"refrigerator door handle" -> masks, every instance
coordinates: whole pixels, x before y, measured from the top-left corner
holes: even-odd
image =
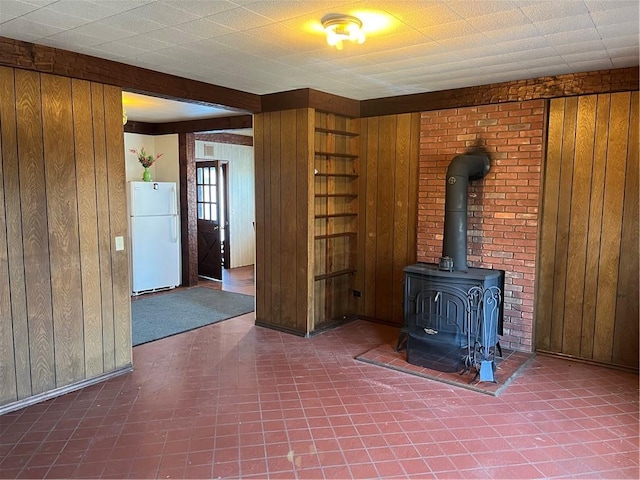
[[[177,243],[178,239],[178,216],[176,215],[174,215],[173,222],[173,243]]]
[[[130,201],[129,209],[130,207],[130,214],[131,216],[135,216],[136,210],[136,193],[135,189],[132,184],[131,188]]]
[[[172,187],[172,202],[173,214],[177,214],[177,198],[176,191],[175,187]]]

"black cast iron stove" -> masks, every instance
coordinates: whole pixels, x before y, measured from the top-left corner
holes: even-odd
[[[501,270],[469,268],[464,272],[440,270],[437,264],[421,263],[405,267],[404,318],[405,326],[404,337],[398,347],[402,347],[406,339],[407,357],[408,363],[445,372],[454,372],[468,369],[480,360],[473,358],[475,349],[485,345],[489,352],[498,346],[498,335],[502,335],[502,324],[499,308],[496,315],[490,315],[493,311],[486,303],[485,292],[502,291],[503,274]],[[486,323],[491,324],[485,333]]]
[[[405,267],[404,324],[397,346],[397,351],[406,345],[408,363],[446,372],[475,370],[481,381],[494,381],[493,372],[495,365],[493,358],[499,346],[499,337],[502,333],[502,311],[501,294],[504,284],[504,271],[491,269],[469,268],[467,264],[467,188],[469,180],[482,179],[490,169],[490,158],[484,150],[475,150],[467,154],[454,157],[447,171],[443,255],[438,264],[422,263]]]

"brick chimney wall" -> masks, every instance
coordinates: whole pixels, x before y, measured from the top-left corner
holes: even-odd
[[[491,170],[484,179],[470,183],[468,205],[468,262],[472,267],[505,269],[504,314],[504,333],[500,343],[507,348],[528,351],[532,350],[534,287],[536,269],[543,140],[544,100],[529,101],[430,111],[421,114],[417,240],[417,259],[422,262],[437,263],[441,255],[444,224],[445,180],[447,167],[455,155],[463,153],[476,144],[484,145],[491,155]]]

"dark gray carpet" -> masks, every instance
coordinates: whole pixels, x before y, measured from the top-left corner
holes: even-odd
[[[131,303],[132,311],[132,324],[133,346],[149,342],[231,318],[236,316],[254,311],[254,297],[252,296],[217,290],[204,287],[195,287],[175,290],[171,292],[134,299]]]

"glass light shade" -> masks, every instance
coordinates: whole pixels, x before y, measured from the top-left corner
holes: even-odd
[[[327,42],[329,46],[334,46],[339,50],[343,50],[343,42],[347,40],[352,42],[362,44],[365,40],[365,35],[362,29],[362,23],[358,18],[346,15],[328,14],[321,21],[327,35]]]

